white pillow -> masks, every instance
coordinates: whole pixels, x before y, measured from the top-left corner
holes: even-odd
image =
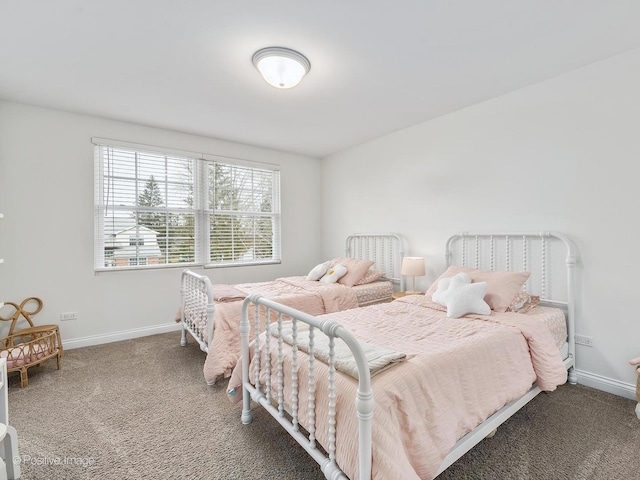
[[[339,263],[328,269],[326,273],[320,280],[320,282],[327,283],[335,283],[342,277],[347,274],[347,267]]]
[[[331,260],[329,260],[314,267],[309,273],[306,278],[306,280],[315,281],[319,281],[326,272],[330,268]]]
[[[438,288],[432,297],[434,301],[447,307],[447,317],[452,318],[459,318],[470,313],[484,315],[490,315],[491,309],[484,299],[488,286],[487,282],[480,282],[472,283],[469,275],[465,273],[460,273],[448,279],[443,279],[438,282]]]
[[[432,298],[433,301],[442,305],[446,305],[445,299],[446,297],[445,293],[448,289],[450,285],[451,277],[446,278],[441,278],[438,282],[437,290],[433,293]],[[442,298],[444,294],[445,298]],[[471,283],[470,281],[467,283]]]

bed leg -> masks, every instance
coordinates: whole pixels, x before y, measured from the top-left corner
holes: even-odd
[[[185,328],[183,327],[182,329],[180,345],[182,346],[186,346],[187,344],[187,333]]]
[[[487,434],[485,438],[492,438],[497,433],[497,429],[498,428],[494,429],[490,432]]]
[[[251,400],[252,402],[251,394],[247,388],[243,384],[242,389],[243,398],[242,396],[242,404],[243,406],[241,416],[241,421],[243,425],[249,425],[252,421]],[[243,369],[249,367],[245,367],[246,363],[243,364]],[[248,378],[248,372],[247,375]]]
[[[243,425],[249,425],[252,421],[252,413],[250,407],[250,401],[251,403],[250,394],[245,390],[243,400],[243,408],[241,416],[241,421]]]
[[[577,380],[577,375],[574,367],[570,367],[568,373],[568,381],[571,385],[575,385],[578,383]]]

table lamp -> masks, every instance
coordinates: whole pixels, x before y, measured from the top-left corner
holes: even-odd
[[[402,263],[401,270],[401,274],[405,276],[409,276],[413,277],[412,290],[413,293],[422,293],[420,292],[416,292],[415,281],[416,276],[425,276],[425,262],[423,257],[404,257]]]

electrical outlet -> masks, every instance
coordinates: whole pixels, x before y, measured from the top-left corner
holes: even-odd
[[[574,338],[575,338],[575,343],[578,344],[591,347],[593,346],[593,338],[591,337],[586,336],[582,335],[578,335],[576,334]]]
[[[66,312],[60,314],[60,321],[77,320],[78,318],[78,313],[76,312]]]

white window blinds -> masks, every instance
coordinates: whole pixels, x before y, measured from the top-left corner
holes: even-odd
[[[209,227],[210,263],[248,262],[252,263],[267,260],[280,260],[279,249],[273,247],[279,245],[279,172],[276,171],[212,162],[208,164],[209,192],[208,217]]]
[[[230,160],[221,161],[202,158],[196,155],[155,152],[149,148],[100,144],[96,148],[96,211],[95,270],[127,268],[156,268],[160,266],[195,265],[211,266],[241,264],[272,263],[280,260],[280,222],[279,171],[271,168],[237,165]]]

